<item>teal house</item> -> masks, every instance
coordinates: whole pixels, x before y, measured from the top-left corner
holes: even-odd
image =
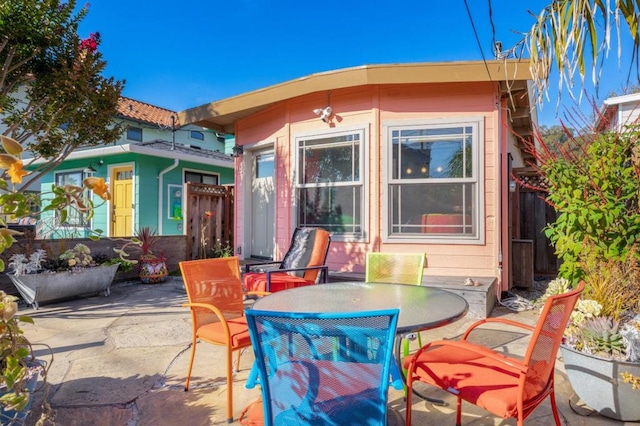
[[[182,235],[185,227],[182,211],[184,200],[184,188],[186,182],[220,185],[234,184],[234,160],[230,154],[234,139],[220,133],[194,125],[181,126],[176,112],[128,98],[121,97],[115,122],[123,127],[122,137],[114,144],[76,149],[56,168],[41,178],[41,196],[44,202],[50,193],[52,184],[65,185],[81,185],[83,179],[89,176],[104,178],[111,193],[111,200],[105,201],[94,195],[86,194],[93,200],[95,208],[93,218],[69,208],[67,216],[62,222],[59,213],[47,212],[40,217],[37,227],[38,238],[81,237],[87,236],[90,230],[100,229],[105,237],[127,237],[135,235],[137,229],[146,226],[157,231],[158,235]]]

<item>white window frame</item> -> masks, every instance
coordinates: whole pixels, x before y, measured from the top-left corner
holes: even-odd
[[[383,206],[381,214],[382,226],[382,241],[388,243],[415,243],[438,244],[468,244],[483,245],[485,241],[485,203],[484,198],[485,190],[484,167],[485,143],[485,116],[462,116],[447,118],[412,120],[391,120],[382,122],[382,167],[383,173],[382,186]],[[457,235],[445,234],[441,236],[432,234],[418,235],[392,235],[390,222],[392,205],[390,190],[391,185],[411,183],[409,179],[393,179],[392,132],[396,130],[424,129],[433,128],[447,128],[450,127],[472,127],[472,164],[474,172],[472,178],[438,179],[418,179],[427,183],[431,182],[436,184],[465,182],[476,183],[473,199],[477,200],[471,223],[476,224],[476,232],[470,235],[463,234]]]
[[[92,221],[87,219],[88,214],[77,211],[75,207],[70,206],[66,207],[67,213],[67,218],[69,218],[69,210],[75,210],[80,217],[82,223],[78,224],[65,222],[60,224],[60,226],[71,228],[83,229],[92,227]],[[64,183],[60,184],[58,182],[58,176],[61,175],[80,174],[81,178],[78,186],[82,186],[84,179],[90,176],[81,169],[70,169],[68,170],[54,171],[54,183],[58,186],[64,185]],[[91,201],[93,198],[93,192],[89,190],[85,189],[82,195]],[[55,211],[54,213],[57,221],[61,212]]]
[[[360,138],[359,166],[359,180],[344,185],[349,186],[360,185],[361,191],[361,199],[360,214],[361,232],[359,235],[347,234],[339,234],[331,233],[333,241],[356,242],[366,242],[368,237],[369,198],[367,182],[367,171],[365,166],[368,162],[369,132],[368,125],[355,125],[342,128],[338,131],[319,131],[305,132],[297,134],[292,138],[293,167],[292,180],[291,184],[293,189],[292,203],[292,210],[291,212],[294,224],[298,227],[298,214],[299,200],[297,196],[298,190],[303,187],[313,187],[316,185],[299,185],[298,178],[300,171],[298,170],[299,158],[299,143],[303,140],[309,140],[345,136],[347,135],[358,134]],[[323,186],[329,187],[334,185],[327,184]]]

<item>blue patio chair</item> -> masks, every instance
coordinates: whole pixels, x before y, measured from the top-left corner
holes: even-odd
[[[387,396],[392,352],[399,309],[351,313],[295,313],[247,310],[246,315],[262,389],[264,425],[385,425],[387,420]]]

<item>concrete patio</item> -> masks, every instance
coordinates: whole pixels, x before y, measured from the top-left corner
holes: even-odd
[[[23,327],[32,342],[48,344],[53,350],[54,359],[49,372],[50,385],[48,400],[55,413],[55,424],[68,426],[81,425],[118,425],[135,426],[158,425],[205,425],[226,424],[226,391],[223,348],[200,343],[197,350],[190,390],[184,393],[184,381],[187,369],[191,338],[190,313],[180,305],[186,301],[186,295],[177,283],[171,280],[165,283],[149,285],[128,283],[113,286],[110,297],[99,296],[42,306],[37,311],[21,305],[20,311],[33,317],[36,324]],[[625,423],[612,420],[570,403],[573,394],[560,361],[557,365],[556,381],[557,401],[562,421],[564,425],[621,425]],[[430,388],[424,393],[449,401],[449,406],[439,406],[414,398],[414,425],[453,425],[455,421],[455,400],[449,394]],[[244,386],[253,358],[252,351],[248,350],[242,356],[241,365],[233,386],[235,424],[243,408],[259,396],[259,388],[248,390]],[[498,330],[479,334],[483,341],[512,353],[523,353],[526,343],[521,335],[512,331]],[[463,407],[463,425],[513,425],[516,421],[499,419],[466,403]],[[449,338],[459,336],[471,320],[463,319],[451,325],[423,333],[423,339]],[[402,392],[390,390],[389,401],[391,411],[389,424],[403,424],[405,408]],[[553,425],[549,402],[545,401],[529,418],[527,425]],[[492,316],[504,316],[524,322],[534,323],[538,313],[531,311],[517,313],[497,306],[492,312]],[[33,413],[27,419],[28,426],[35,424],[43,392],[37,392]],[[38,355],[45,359],[50,359],[45,349],[37,347]]]

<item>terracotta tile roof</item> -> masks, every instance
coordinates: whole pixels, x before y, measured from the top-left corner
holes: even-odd
[[[175,117],[175,128],[179,127],[179,121],[177,112],[152,105],[126,97],[120,97],[117,107],[118,115],[131,119],[156,125],[160,125],[170,127],[172,124],[172,116]]]

